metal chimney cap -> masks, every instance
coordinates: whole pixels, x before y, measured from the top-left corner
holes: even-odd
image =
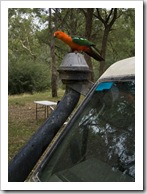
[[[83,55],[79,53],[75,53],[74,52],[66,54],[59,68],[59,70],[73,70],[86,71],[88,70],[89,72],[89,66],[87,64],[85,59]]]

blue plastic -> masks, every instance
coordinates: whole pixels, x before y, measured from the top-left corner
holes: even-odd
[[[111,89],[111,88],[113,84],[113,82],[103,82],[101,83],[97,86],[96,91],[100,91],[107,90]]]

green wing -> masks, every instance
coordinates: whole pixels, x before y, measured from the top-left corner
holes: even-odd
[[[87,39],[74,36],[71,36],[73,42],[81,46],[94,46],[96,45],[92,42],[87,40]]]

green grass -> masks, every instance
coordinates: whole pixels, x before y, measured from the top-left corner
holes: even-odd
[[[39,100],[45,100],[56,101],[56,102],[62,98],[64,94],[64,90],[60,89],[59,91],[58,89],[58,97],[56,98],[52,98],[51,96],[51,92],[45,92],[30,94],[26,94],[10,96],[8,98],[8,155],[9,161],[13,158],[23,145],[24,145],[43,123],[45,121],[45,117],[43,112],[39,112],[37,121],[36,118],[36,114],[35,110],[36,106],[34,102],[34,101]],[[79,103],[84,99],[82,96]]]
[[[35,93],[33,95],[29,94],[16,95],[8,97],[8,153],[8,157],[10,161],[20,149],[29,139],[35,132],[45,120],[44,113],[39,111],[38,115],[38,119],[36,120],[35,110],[36,106],[34,103],[35,100],[47,100],[56,101],[61,100],[61,99],[64,94],[64,90],[59,90],[58,93],[58,97],[56,98],[52,98],[51,96],[51,92],[47,92]]]

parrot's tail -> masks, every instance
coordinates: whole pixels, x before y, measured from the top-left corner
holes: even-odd
[[[101,57],[98,51],[95,47],[92,46],[88,49],[91,49],[87,52],[85,53],[87,54],[95,59],[95,60],[100,61],[105,61],[103,57]]]

